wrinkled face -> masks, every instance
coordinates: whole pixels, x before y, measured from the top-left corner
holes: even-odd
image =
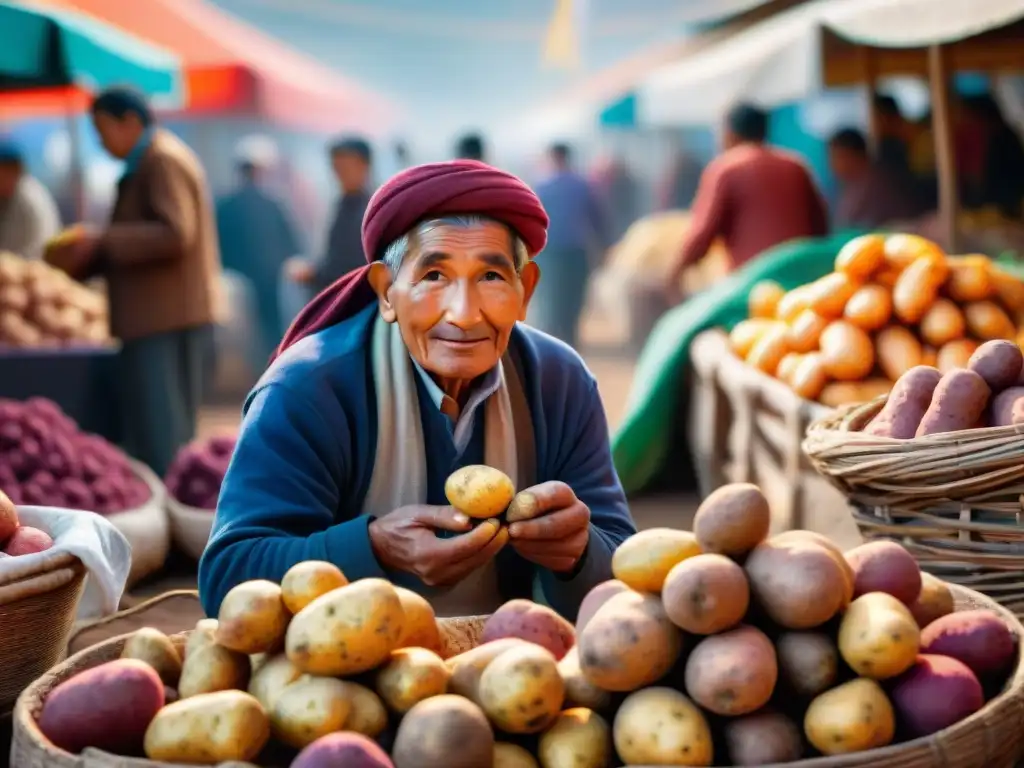
[[[22,172],[19,163],[0,163],[0,200],[8,200],[13,196]]]
[[[485,373],[496,365],[507,347],[514,323],[525,318],[526,309],[539,275],[536,265],[531,262],[516,275],[512,239],[507,228],[498,223],[488,222],[475,226],[437,225],[416,237],[399,271],[392,281],[387,265],[377,262],[370,277],[380,300],[381,314],[388,322],[397,322],[412,357],[437,379],[446,392]]]
[[[343,191],[349,193],[363,190],[367,184],[369,173],[369,167],[365,160],[357,154],[352,152],[337,152],[332,157],[332,164],[335,175]]]
[[[101,143],[106,151],[114,157],[120,159],[126,158],[144,133],[144,128],[138,118],[131,114],[120,119],[104,112],[98,112],[93,115],[93,122]]]

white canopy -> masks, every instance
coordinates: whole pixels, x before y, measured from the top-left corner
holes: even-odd
[[[847,40],[876,47],[913,48],[965,39],[1004,26],[1024,16],[1024,4],[1019,0],[812,0],[738,33],[712,47],[657,70],[644,81],[638,91],[637,105],[639,122],[651,125],[696,125],[716,122],[730,105],[745,98],[769,107],[803,99],[817,91],[821,84],[822,29],[829,29]]]

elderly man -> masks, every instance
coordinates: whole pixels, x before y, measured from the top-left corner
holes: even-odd
[[[0,139],[0,251],[11,251],[29,259],[36,259],[42,257],[47,241],[59,233],[61,225],[59,210],[53,196],[40,181],[27,172],[21,150],[12,142]]]
[[[413,167],[392,178],[371,198],[361,231],[369,264],[337,281],[302,311],[282,343],[278,357],[247,399],[236,451],[224,482],[210,541],[200,564],[200,593],[207,612],[214,616],[225,593],[241,581],[257,578],[278,580],[294,563],[314,559],[332,561],[350,578],[385,577],[428,596],[440,616],[492,612],[503,600],[539,591],[554,608],[572,618],[588,589],[609,577],[613,549],[635,529],[611,459],[606,420],[596,383],[577,353],[540,332],[520,324],[540,276],[532,257],[544,247],[548,218],[535,194],[518,178],[478,162],[464,160]],[[537,499],[539,516],[507,526],[477,525],[445,502],[444,483],[452,471],[476,463],[500,468]]]

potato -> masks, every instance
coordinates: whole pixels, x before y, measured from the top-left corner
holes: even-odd
[[[473,703],[459,696],[443,695],[420,702],[407,713],[399,725],[392,751],[392,757],[396,768],[476,768],[491,765],[494,755],[494,736],[493,731],[483,712]]]
[[[601,583],[590,590],[584,598],[577,613],[576,626],[577,634],[585,626],[601,606],[614,595],[629,591],[629,587],[617,579],[612,579]]]
[[[756,283],[751,289],[748,295],[748,314],[754,318],[774,318],[778,303],[785,294],[785,289],[775,281],[763,280]]]
[[[780,327],[786,328],[784,324],[777,321],[756,318],[741,321],[735,325],[729,335],[729,342],[730,348],[736,356],[742,359],[746,359],[754,345],[769,328]]]
[[[914,260],[900,275],[893,288],[893,306],[895,315],[905,324],[916,324],[922,319],[937,297],[940,288],[948,273],[948,268],[945,262],[928,257],[923,257]]]
[[[772,537],[772,542],[784,542],[792,540],[798,540],[811,541],[828,550],[843,574],[843,593],[842,608],[845,609],[852,600],[854,592],[854,576],[853,569],[847,561],[841,549],[831,540],[822,534],[808,530],[796,529],[782,532]]]
[[[820,625],[832,618],[844,605],[846,590],[846,574],[831,552],[820,544],[806,539],[795,538],[781,541],[769,540],[759,545],[749,555],[744,566],[750,585],[752,598],[774,622],[785,628],[794,629],[809,629]]]
[[[892,315],[892,302],[890,290],[884,286],[876,284],[869,284],[860,287],[851,297],[845,306],[843,317],[854,325],[866,331],[875,331],[885,326],[889,321]]]
[[[836,408],[844,405],[867,402],[890,392],[893,383],[887,379],[877,378],[872,378],[859,382],[832,382],[825,385],[817,400],[826,406]]]
[[[1006,673],[1015,661],[1019,639],[1001,617],[989,611],[978,609],[954,613],[938,618],[925,627],[921,634],[921,653],[936,654],[956,659],[963,663],[981,679]]]
[[[384,661],[401,639],[403,620],[402,606],[396,590],[388,581],[378,578],[365,578],[330,592],[318,598],[294,616],[287,630],[285,645],[288,658],[306,673],[330,676],[349,676],[372,669]]]
[[[828,376],[825,370],[823,358],[819,353],[811,353],[801,357],[788,381],[791,388],[799,397],[810,400],[815,400],[828,382]]]
[[[841,621],[838,638],[838,648],[843,659],[857,675],[877,680],[883,680],[897,676],[910,667],[917,655],[920,642],[920,631],[908,608],[892,595],[880,592],[872,592],[859,597],[851,603]]]
[[[165,685],[172,687],[177,685],[182,669],[182,660],[173,642],[163,633],[151,627],[143,627],[135,632],[126,640],[121,653],[121,658],[140,660],[150,665],[160,676]]]
[[[395,586],[395,590],[398,595],[401,604],[403,616],[402,634],[397,647],[416,647],[425,648],[439,653],[444,649],[440,631],[433,608],[423,596],[403,587]]]
[[[1015,341],[993,340],[982,344],[971,356],[966,367],[980,375],[994,392],[1002,390],[1016,383],[1024,366],[1024,356]]]
[[[936,367],[943,373],[959,368],[966,368],[969,364],[970,358],[980,345],[974,339],[960,339],[946,344],[938,349]]]
[[[796,316],[804,310],[808,308],[810,300],[810,285],[805,285],[792,290],[786,293],[778,303],[776,311],[776,318],[786,323],[792,322]]]
[[[1000,269],[988,261],[989,275],[997,297],[1002,305],[1012,312],[1018,314],[1024,311],[1024,283],[1019,278]]]
[[[145,753],[149,760],[193,764],[214,764],[228,760],[251,761],[257,757],[269,739],[270,725],[267,715],[257,700],[249,694],[238,690],[225,690],[191,697],[166,706],[154,717],[145,734]]]
[[[921,572],[922,585],[920,593],[915,601],[908,606],[918,624],[919,628],[923,629],[936,619],[954,612],[955,608],[955,602],[951,591],[946,583],[929,573]]]
[[[982,686],[973,672],[960,661],[945,656],[921,654],[917,658],[912,667],[901,675],[894,683],[891,690],[892,703],[899,716],[899,721],[909,737],[913,738],[930,735],[956,723],[981,709],[985,702]]]
[[[287,687],[299,679],[304,673],[297,667],[282,653],[269,658],[261,667],[252,674],[247,691],[258,700],[267,712],[271,712],[276,698]]]
[[[824,755],[837,755],[863,751],[888,745],[895,736],[895,716],[892,705],[882,689],[874,680],[858,678],[823,693],[813,700],[805,713],[804,722],[804,732],[809,742]]]
[[[869,234],[856,237],[847,242],[840,250],[836,257],[834,267],[836,272],[840,272],[848,275],[855,280],[864,281],[871,277],[885,262],[885,240],[882,236],[875,234]]]
[[[485,668],[501,654],[510,649],[529,644],[518,638],[504,638],[499,640],[488,642],[457,655],[447,660],[446,665],[451,672],[448,688],[450,693],[459,695],[479,703],[479,682]]]
[[[890,380],[895,381],[907,371],[921,364],[923,353],[922,347],[912,332],[901,326],[892,326],[878,333],[875,341],[877,365]]]
[[[203,646],[209,644],[216,642],[215,637],[218,624],[217,620],[208,618],[198,621],[193,632],[190,633],[186,642],[183,660]]]
[[[612,734],[609,725],[601,716],[587,708],[572,708],[559,713],[553,723],[539,738],[538,753],[543,768],[609,768],[613,760]]]
[[[543,511],[539,505],[536,497],[531,491],[521,491],[515,494],[506,511],[504,517],[505,523],[510,523],[519,521],[532,519],[540,515]]]
[[[1015,426],[1024,423],[1024,387],[1016,386],[1004,390],[995,395],[992,399],[990,407],[991,415],[991,425],[995,427],[1002,426]]]
[[[836,272],[820,278],[807,286],[808,290],[808,307],[823,317],[830,319],[835,319],[842,316],[846,305],[859,286],[859,282],[846,273]]]
[[[786,339],[789,332],[784,324],[767,328],[753,345],[745,360],[749,365],[771,376],[775,375],[781,359],[790,351]]]
[[[247,655],[223,647],[216,643],[201,646],[186,656],[178,685],[180,699],[185,699],[198,695],[233,689],[246,690],[251,675],[251,663]]]
[[[858,597],[871,592],[884,592],[892,595],[908,606],[916,600],[920,592],[922,580],[920,569],[913,557],[907,550],[896,542],[885,540],[878,540],[865,543],[846,552],[846,558],[853,570],[855,580],[854,587],[854,596]]]
[[[318,597],[332,590],[347,585],[348,581],[340,569],[331,563],[322,561],[307,561],[296,564],[286,572],[281,582],[282,599],[286,607],[291,614],[297,613]]]
[[[948,260],[950,269],[950,273],[945,287],[951,298],[962,303],[990,298],[996,290],[989,267],[990,261],[986,256],[976,256],[952,257]]]
[[[799,696],[811,698],[832,687],[837,678],[839,657],[838,650],[835,644],[827,634],[818,632],[785,632],[778,637],[775,645],[780,678],[792,692]]]
[[[713,745],[710,727],[701,710],[682,693],[667,687],[652,687],[629,694],[616,713],[613,724],[614,746],[621,760],[632,765],[662,765],[711,766],[713,762]]]
[[[865,378],[871,371],[875,362],[875,352],[870,337],[862,330],[848,321],[834,321],[821,334],[820,345],[825,371],[832,378],[840,380],[857,380]]]
[[[938,370],[925,366],[918,366],[904,373],[893,387],[883,408],[866,426],[863,431],[867,434],[896,439],[909,439],[914,437],[921,422],[930,407],[935,390],[943,377]]]
[[[698,546],[704,552],[735,556],[744,555],[767,537],[771,520],[771,513],[767,499],[758,487],[750,483],[730,483],[717,489],[707,496],[698,508],[694,519],[693,528]]]
[[[920,322],[920,332],[922,337],[927,343],[938,347],[949,342],[963,337],[966,330],[966,324],[963,314],[957,305],[949,300],[940,298],[928,309]]]
[[[610,598],[579,633],[577,641],[581,671],[589,681],[604,690],[626,692],[654,683],[672,668],[681,654],[683,640],[680,632],[668,618],[658,597],[628,591]]]
[[[15,532],[19,526],[19,522],[16,507],[7,495],[0,489],[0,548]]]
[[[749,625],[742,625],[727,632],[703,638],[690,653],[685,668],[685,685],[687,694],[704,709],[720,715],[733,716],[748,714],[764,706],[772,696],[778,677],[778,670],[775,650],[770,640],[759,630]]]
[[[394,768],[392,761],[381,747],[369,738],[359,733],[341,732],[326,735],[318,739],[304,749],[291,764],[289,768],[332,768],[336,766],[345,766],[345,768]]]
[[[3,549],[4,554],[15,557],[43,552],[53,547],[53,540],[47,532],[32,526],[20,525],[7,541]]]
[[[282,587],[267,580],[250,580],[242,583],[231,589],[223,599],[218,614],[218,623],[215,633],[216,642],[225,648],[247,654],[274,652],[281,647],[291,616],[282,599]]]
[[[938,350],[934,347],[926,345],[922,347],[921,365],[936,368],[938,367]]]
[[[648,592],[659,592],[669,571],[677,563],[700,553],[700,548],[694,535],[686,531],[667,528],[651,528],[632,535],[619,545],[613,554],[611,567],[614,577],[634,590]]]
[[[343,681],[346,690],[345,694],[351,704],[349,714],[345,724],[345,730],[354,731],[371,738],[375,738],[385,731],[388,725],[388,713],[381,699],[375,692],[364,686],[350,681]]]
[[[829,324],[829,320],[806,308],[798,314],[787,328],[785,340],[788,348],[794,352],[801,353],[807,353],[818,349],[820,336],[825,327]]]
[[[493,768],[540,768],[539,764],[527,750],[518,745],[506,742],[495,742],[494,749]]]
[[[510,478],[498,469],[483,465],[470,465],[458,469],[449,476],[445,484],[445,494],[451,505],[471,518],[484,520],[497,517],[505,512],[515,494],[514,484]]]
[[[302,749],[326,734],[342,730],[346,725],[352,705],[345,682],[331,678],[305,675],[300,679],[284,688],[274,699],[273,706],[269,711],[272,733],[277,739],[296,749]]]
[[[146,731],[152,720],[165,703],[164,686],[158,674],[149,664],[137,659],[118,659],[83,671],[56,686],[47,696],[38,719],[39,728],[49,741],[61,749],[76,754],[88,746],[119,754],[136,754],[141,748]]]
[[[504,652],[486,667],[480,679],[479,688],[480,705],[491,721],[502,730],[509,733],[537,733],[546,728],[559,712],[564,701],[564,683],[558,671],[557,661],[550,652],[539,646],[528,644]]]
[[[421,700],[445,693],[451,673],[441,658],[435,653],[427,649],[414,647],[395,650],[377,673],[376,689],[382,700],[395,712],[404,713]]]
[[[970,302],[964,308],[967,327],[972,335],[983,340],[991,340],[1000,339],[1013,340],[1016,336],[1016,328],[1006,312],[997,304],[991,301]]]
[[[790,385],[791,379],[805,355],[792,352],[788,352],[780,361],[775,375],[778,380]]]
[[[558,663],[558,669],[565,686],[565,705],[573,707],[584,707],[598,711],[606,710],[611,704],[611,695],[593,684],[583,675],[579,662],[578,649],[572,648]]]
[[[915,434],[918,437],[974,428],[982,417],[988,404],[991,391],[980,375],[971,370],[955,369],[943,375],[933,393],[931,403],[923,416]]]
[[[525,599],[515,599],[505,603],[486,620],[481,638],[484,643],[506,637],[518,637],[546,648],[559,660],[575,643],[575,630],[571,624],[550,608]]]
[[[702,554],[678,564],[670,571],[662,591],[662,599],[667,616],[675,625],[688,632],[700,635],[708,635],[723,631],[738,624],[746,613],[749,603],[749,587],[742,567],[723,555],[715,554]]]
[[[729,764],[736,766],[760,766],[799,760],[803,751],[803,744],[800,729],[788,718],[782,714],[766,710],[730,720],[724,725],[724,741],[729,757]]]

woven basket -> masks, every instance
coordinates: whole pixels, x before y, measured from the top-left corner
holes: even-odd
[[[78,602],[82,594],[86,570],[79,559],[67,553],[55,553],[41,562],[35,558],[32,566],[7,570],[0,578],[0,647],[3,651],[3,662],[0,666],[0,717],[10,711],[21,692],[33,681],[64,658],[67,642],[75,620]]]
[[[810,425],[803,447],[814,468],[847,495],[854,507],[853,517],[865,539],[887,538],[898,540],[917,558],[923,568],[945,580],[980,591],[1023,617],[1024,613],[1024,433],[1013,427],[995,427],[944,433],[904,441],[867,435],[860,431],[884,406],[886,397],[836,411]]]
[[[177,549],[193,559],[198,561],[204,551],[210,535],[215,512],[186,505],[178,501],[168,493],[166,503],[166,510],[170,523],[171,537]]]

